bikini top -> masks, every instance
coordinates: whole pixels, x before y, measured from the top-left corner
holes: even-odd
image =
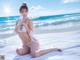
[[[24,23],[23,23],[19,26],[19,30],[18,28],[19,32],[25,32],[29,30],[28,25]]]

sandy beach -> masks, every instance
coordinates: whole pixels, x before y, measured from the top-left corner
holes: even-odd
[[[34,34],[33,35],[39,42],[40,43],[40,49],[48,49],[48,48],[61,48],[63,51],[64,54],[62,56],[57,56],[57,58],[60,57],[60,59],[65,60],[68,59],[68,56],[69,58],[72,58],[70,60],[72,59],[72,60],[79,60],[80,59],[80,53],[79,50],[80,50],[80,31],[79,30],[78,31],[72,31],[72,32],[58,32],[58,33],[54,33],[53,31],[52,33]],[[6,46],[0,49],[0,54],[5,55],[5,60],[13,60],[17,55],[15,51],[17,47],[20,47],[21,46],[21,42],[20,39],[17,34],[14,35],[7,38],[6,38]],[[55,57],[56,55],[49,54],[49,56],[48,56],[50,59],[48,59],[48,60],[55,59]],[[46,59],[47,60],[47,57],[45,56],[44,57],[39,57],[34,59],[35,60],[36,59],[37,60],[37,59],[40,59],[40,60],[42,59],[42,60],[45,60]],[[79,46],[77,49],[76,48],[75,46]],[[73,59],[75,55],[75,59]],[[70,48],[73,47],[74,49]],[[53,54],[55,53],[53,52]],[[70,55],[71,57],[69,57]],[[46,57],[45,59],[44,57]],[[76,50],[74,51],[74,50]],[[72,54],[74,54],[72,55]],[[33,59],[31,58],[33,60]],[[60,53],[59,54],[60,54]],[[51,55],[51,56],[50,55]],[[77,58],[77,59],[76,59]]]

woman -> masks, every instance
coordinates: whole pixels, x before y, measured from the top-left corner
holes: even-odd
[[[32,21],[27,17],[28,13],[28,8],[26,4],[24,3],[23,3],[19,10],[20,14],[21,14],[22,18],[17,21],[16,24],[15,30],[21,39],[22,43],[22,48],[20,48],[16,49],[16,53],[20,55],[31,54],[33,58],[34,57],[37,57],[47,53],[55,50],[60,51],[62,50],[55,48],[44,50],[38,51],[39,47],[39,43],[38,42],[35,38],[31,36],[31,32],[33,28],[32,25],[33,27]]]

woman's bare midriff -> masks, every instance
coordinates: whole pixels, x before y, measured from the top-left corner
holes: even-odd
[[[22,43],[25,45],[29,42],[30,42],[29,36],[28,36],[26,32],[20,32],[18,33],[20,38],[21,38]]]

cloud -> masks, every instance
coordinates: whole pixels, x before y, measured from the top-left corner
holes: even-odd
[[[50,10],[39,5],[37,6],[32,6],[30,9],[29,16],[34,17],[42,16],[51,15],[59,14],[65,11],[62,9]]]
[[[80,9],[49,9],[39,5],[35,6],[32,6],[30,9],[29,13],[29,17],[33,18],[41,16],[45,16],[52,15],[63,14],[72,13],[76,13],[80,12]]]
[[[71,3],[80,2],[80,0],[62,0],[64,4],[65,3]]]

